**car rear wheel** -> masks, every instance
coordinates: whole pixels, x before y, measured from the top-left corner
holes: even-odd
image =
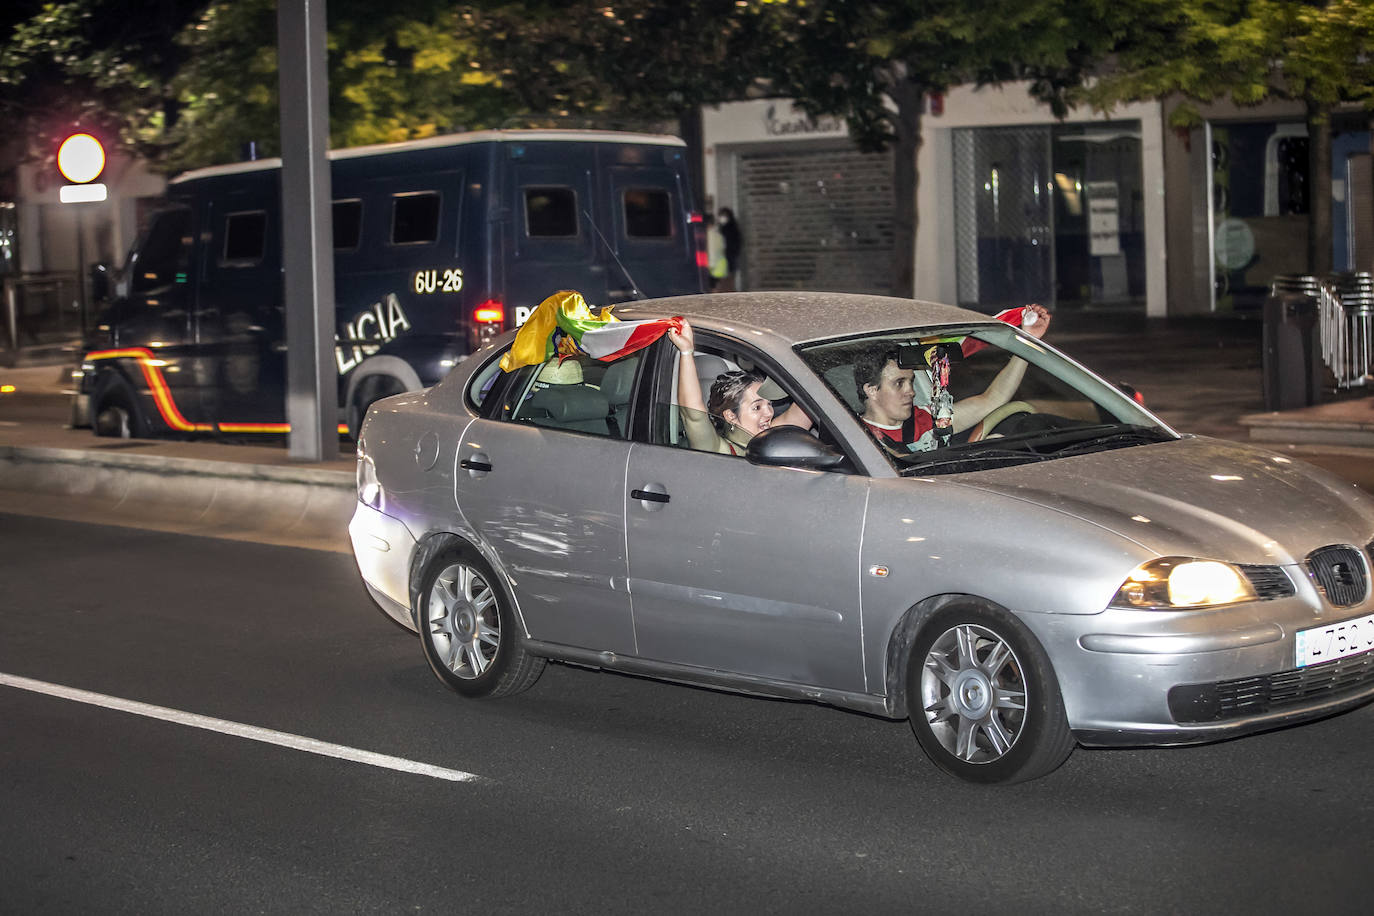
[[[915,640],[907,685],[911,724],[921,747],[936,765],[955,776],[977,783],[1013,783],[1036,778],[1054,770],[1067,758],[1074,746],[1054,673],[1043,650],[1026,627],[1009,614],[988,608],[960,607],[942,611],[929,619]]]
[[[469,697],[499,697],[521,692],[534,684],[544,669],[545,659],[526,652],[507,596],[490,566],[470,548],[448,550],[433,561],[421,584],[417,617],[422,645],[427,661],[438,678],[455,691]]]

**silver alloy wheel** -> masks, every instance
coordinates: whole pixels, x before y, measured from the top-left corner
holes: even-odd
[[[434,650],[446,668],[458,678],[474,679],[486,672],[495,659],[500,645],[500,618],[496,595],[484,576],[466,563],[459,562],[445,567],[435,579],[427,604],[427,621]]]
[[[944,631],[926,653],[920,678],[921,703],[931,732],[949,754],[966,763],[985,764],[999,760],[1011,750],[1026,725],[1027,689],[1022,664],[1009,644],[989,628],[973,624],[961,624]]]

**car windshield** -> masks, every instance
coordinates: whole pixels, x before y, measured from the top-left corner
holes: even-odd
[[[1043,344],[1004,325],[979,325],[879,333],[798,347],[801,357],[862,421],[901,473],[923,475],[961,472],[1035,462],[1177,439],[1177,434],[1158,421],[1125,394]]]

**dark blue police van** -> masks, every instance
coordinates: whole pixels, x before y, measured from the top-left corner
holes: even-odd
[[[355,433],[368,406],[378,398],[431,385],[488,338],[519,324],[540,301],[559,289],[577,289],[591,305],[702,291],[705,256],[700,216],[694,210],[682,140],[658,135],[579,131],[486,131],[331,152],[337,368],[341,432]],[[166,202],[136,242],[87,344],[72,421],[103,435],[286,433],[284,309],[279,159],[194,170],[171,181]]]

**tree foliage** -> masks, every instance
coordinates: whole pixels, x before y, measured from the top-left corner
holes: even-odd
[[[45,5],[37,15],[19,23],[0,53],[0,105],[42,129],[51,121],[53,137],[77,125],[102,128],[114,139],[169,171],[238,159],[245,143],[255,141],[261,154],[272,155],[278,150],[276,4],[271,0],[217,0],[192,4],[170,0],[69,0]],[[328,6],[331,145],[346,146],[407,139],[502,123],[519,103],[495,78],[481,70],[460,10],[440,0],[395,0],[383,7],[366,0],[336,0]],[[125,21],[159,21],[157,29],[112,28]],[[162,6],[174,7],[180,16],[160,16]],[[39,154],[52,145],[45,140],[34,145]]]
[[[1133,31],[1118,47],[1114,67],[1082,95],[1101,108],[1123,100],[1176,98],[1168,117],[1175,127],[1192,127],[1202,122],[1197,104],[1228,98],[1242,107],[1274,99],[1296,99],[1328,113],[1343,102],[1374,104],[1374,5],[1364,0],[1186,0],[1134,0],[1141,5],[1137,16],[1156,25],[1154,29]]]
[[[787,52],[771,42],[776,36],[765,14],[774,4],[752,0],[648,0],[547,2],[535,1],[468,7],[464,16],[481,51],[482,68],[500,78],[529,112],[553,119],[594,117],[601,123],[641,124],[675,118],[709,104],[743,98],[765,69],[763,61]]]
[[[79,0],[44,4],[28,18],[15,18],[9,38],[0,48],[0,107],[9,123],[29,137],[38,151],[50,151],[55,141],[75,127],[95,129],[149,153],[141,144],[151,128],[176,118],[176,99],[167,87],[186,59],[175,38],[198,13],[198,4],[164,0]]]

